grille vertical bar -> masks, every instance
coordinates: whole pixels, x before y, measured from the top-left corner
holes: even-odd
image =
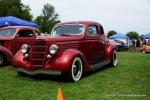
[[[32,66],[35,67],[42,67],[44,63],[45,54],[46,48],[46,41],[44,40],[35,40],[32,50]]]

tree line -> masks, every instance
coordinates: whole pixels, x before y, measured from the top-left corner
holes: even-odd
[[[21,3],[21,0],[0,0],[0,17],[11,16],[15,16],[22,19],[29,21],[32,21],[33,16],[30,14],[30,10],[31,10],[29,6],[27,5],[23,5],[25,4]]]
[[[141,45],[141,37],[138,32],[132,31],[128,32],[127,31],[126,36],[127,36],[131,39],[134,46],[136,47],[140,47]],[[108,32],[107,36],[108,38],[112,36],[113,35],[117,34],[118,33],[114,30],[112,30]]]
[[[132,40],[139,40],[140,38],[139,33],[134,31],[131,31],[125,34]],[[108,35],[108,38],[112,36],[113,35],[117,34],[118,33],[114,30],[110,30],[112,31],[109,31],[107,37]]]
[[[28,21],[33,22],[39,25],[39,28],[41,32],[46,33],[50,33],[53,27],[56,23],[60,22],[59,17],[59,16],[55,11],[55,10],[54,6],[48,3],[43,6],[41,14],[34,19],[33,20],[33,16],[30,11],[31,11],[31,9],[28,5],[24,5],[21,1],[22,0],[0,0],[0,17],[11,16],[17,17]]]

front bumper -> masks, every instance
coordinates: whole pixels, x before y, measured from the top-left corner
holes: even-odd
[[[16,68],[15,70],[18,72],[22,72],[27,74],[30,75],[44,74],[45,75],[61,75],[61,71],[55,70],[39,70],[29,71],[22,68]]]

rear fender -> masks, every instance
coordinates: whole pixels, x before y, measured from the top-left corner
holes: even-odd
[[[115,46],[111,44],[107,44],[106,47],[106,59],[110,61],[111,61],[112,55],[112,53],[115,48]]]

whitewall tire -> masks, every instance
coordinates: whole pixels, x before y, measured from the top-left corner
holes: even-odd
[[[81,79],[83,72],[83,65],[82,61],[80,57],[75,57],[73,61],[72,62],[70,73],[71,77],[71,80],[77,82],[75,81],[79,81]]]
[[[116,50],[114,50],[112,54],[112,58],[111,63],[113,67],[117,66],[118,60],[118,54]]]

